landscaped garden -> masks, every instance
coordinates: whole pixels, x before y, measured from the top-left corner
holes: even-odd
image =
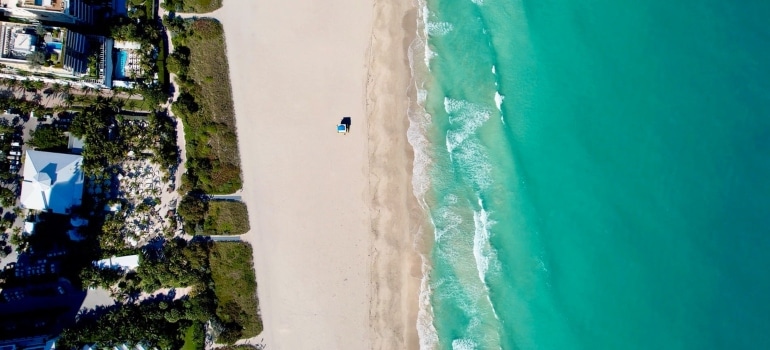
[[[74,326],[66,329],[59,342],[64,348],[93,344],[111,347],[123,342],[142,343],[163,349],[200,348],[204,341],[204,325],[211,321],[211,330],[219,343],[231,344],[239,339],[253,337],[261,332],[262,326],[258,311],[258,301],[256,297],[256,283],[252,267],[252,250],[248,244],[240,242],[224,242],[216,243],[205,240],[186,241],[182,239],[174,239],[141,251],[140,265],[136,272],[120,272],[116,275],[115,270],[91,268],[83,278],[91,286],[105,286],[115,289],[123,302],[102,310],[88,310]],[[142,292],[151,293],[161,288],[178,288],[186,290],[185,295],[171,295],[164,293],[154,297],[140,297]]]
[[[171,108],[174,114],[182,119],[185,129],[187,160],[187,172],[183,179],[183,191],[199,189],[209,194],[230,194],[241,188],[242,182],[234,110],[227,63],[224,59],[226,51],[221,23],[211,19],[184,20],[179,18],[167,21],[167,25],[173,32],[173,41],[175,50],[167,59],[169,72],[177,75],[177,81],[181,89],[180,95]]]

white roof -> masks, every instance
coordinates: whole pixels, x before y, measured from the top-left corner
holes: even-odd
[[[99,260],[96,264],[97,266],[105,268],[117,268],[119,267],[128,270],[133,270],[139,266],[139,255],[128,255],[130,256],[113,257],[106,259]]]
[[[23,174],[24,180],[22,184],[21,205],[25,208],[39,210],[50,210],[55,213],[62,214],[67,214],[67,210],[73,206],[80,205],[83,192],[82,156],[77,155],[28,150],[25,155]]]
[[[24,224],[24,228],[23,232],[28,234],[32,234],[34,230],[35,224],[36,223],[32,222],[25,221]]]
[[[116,80],[114,79],[112,83],[113,83],[113,87],[133,88],[134,88],[135,84],[134,82],[130,81]]]
[[[113,47],[117,49],[132,49],[137,50],[141,48],[141,43],[137,42],[129,41],[115,41]]]
[[[35,45],[36,37],[31,34],[20,33],[16,33],[12,46],[13,50],[22,52],[29,53],[35,50]]]

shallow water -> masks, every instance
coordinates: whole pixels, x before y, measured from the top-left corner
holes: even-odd
[[[767,277],[770,217],[770,68],[769,30],[764,23],[770,4],[758,1],[739,4],[714,0],[666,2],[459,0],[429,0],[425,6],[429,72],[416,76],[425,113],[411,115],[422,138],[411,134],[424,173],[418,192],[436,229],[424,294],[430,302],[424,305],[420,337],[424,348],[459,349],[582,349],[612,348],[637,349],[770,348],[770,281]]]

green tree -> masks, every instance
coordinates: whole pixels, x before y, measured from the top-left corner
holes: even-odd
[[[42,126],[31,132],[31,138],[28,143],[34,147],[41,150],[63,150],[67,148],[67,139],[61,131],[53,127],[42,127]]]
[[[202,194],[189,193],[183,197],[178,207],[178,212],[182,217],[186,227],[191,230],[201,224],[205,218],[206,213],[208,209],[208,204]]]
[[[47,32],[45,28],[44,28],[42,24],[38,23],[35,28],[35,31],[38,36],[43,37]]]
[[[9,189],[4,187],[0,187],[0,203],[4,207],[8,208],[14,205],[16,200],[16,196],[14,192],[13,191]]]
[[[46,58],[45,53],[41,51],[35,51],[26,56],[26,59],[31,69],[37,69],[41,67],[45,62]]]

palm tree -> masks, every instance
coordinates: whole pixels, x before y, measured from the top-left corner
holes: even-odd
[[[21,82],[22,88],[23,88],[25,92],[30,90],[34,89],[34,82],[31,80],[24,80]]]
[[[86,96],[95,91],[95,89],[89,86],[86,86],[81,89],[81,90],[85,96],[86,94]]]
[[[60,83],[56,82],[53,84],[52,84],[51,88],[54,94],[57,96],[62,92],[63,88],[63,87]]]
[[[99,96],[97,96],[93,104],[94,109],[96,110],[100,110],[111,107],[111,99],[106,98]]]
[[[113,109],[117,112],[120,112],[126,104],[125,100],[118,98],[110,97],[111,105]]]
[[[75,101],[75,96],[71,94],[67,93],[66,93],[64,98],[63,101],[66,107],[71,107],[72,105]]]
[[[32,82],[32,86],[35,90],[39,91],[43,89],[44,88],[46,84],[42,81],[37,80]]]

